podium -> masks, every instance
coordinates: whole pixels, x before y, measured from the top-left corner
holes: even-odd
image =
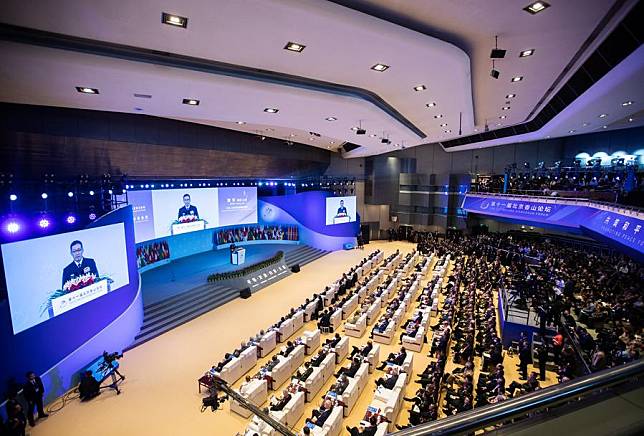
[[[351,221],[351,217],[347,215],[338,215],[333,218],[333,223],[336,224],[344,223],[348,223]]]
[[[240,265],[245,263],[245,248],[239,247],[234,249],[231,253],[231,263],[235,265]]]
[[[109,291],[109,286],[108,279],[105,278],[92,284],[68,293],[51,300],[51,308],[54,316],[64,313],[98,297],[107,294]]]
[[[205,229],[205,220],[196,220],[196,221],[181,223],[173,223],[171,226],[171,234],[176,235]]]

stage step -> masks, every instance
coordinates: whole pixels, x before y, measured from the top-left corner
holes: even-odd
[[[291,267],[296,264],[303,266],[329,253],[330,252],[318,249],[308,246],[302,246],[285,254],[285,261],[288,267]]]
[[[217,285],[207,284],[154,304],[144,307],[144,323],[134,342],[128,349],[133,348],[168,331],[239,297],[239,290]]]

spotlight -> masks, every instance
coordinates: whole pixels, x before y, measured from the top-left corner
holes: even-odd
[[[95,88],[85,87],[76,87],[76,90],[81,93],[90,94],[99,94],[99,90]]]
[[[498,36],[495,36],[495,48],[491,50],[490,58],[495,59],[505,58],[506,50],[502,49],[498,49]]]
[[[74,224],[76,221],[76,217],[74,215],[70,214],[66,217],[66,222],[69,224]]]
[[[50,222],[48,218],[44,217],[43,217],[39,220],[38,225],[41,229],[45,229],[49,227],[51,223]]]
[[[89,193],[90,196],[93,196],[95,194],[93,190],[90,190]]]
[[[41,194],[41,198],[45,200],[48,198],[48,194],[44,192]]]
[[[20,229],[20,224],[16,221],[12,221],[14,220],[7,222],[6,228],[7,232],[13,234],[17,233]]]
[[[162,23],[178,27],[187,28],[188,18],[164,12],[162,14]]]
[[[197,106],[200,104],[200,100],[195,99],[191,98],[186,98],[182,100],[182,103],[188,105]]]
[[[550,4],[549,4],[544,1],[536,1],[523,8],[525,11],[533,15],[543,11],[544,10],[550,6]]]
[[[361,128],[360,128],[356,130],[356,134],[359,135],[364,135],[366,134],[366,130]]]
[[[69,191],[67,194],[68,197],[71,198],[75,195],[74,194],[72,191]]]
[[[500,76],[500,72],[497,70],[493,68],[490,73],[490,76],[495,79],[498,79]]]
[[[97,217],[96,213],[92,212],[90,212],[88,216],[89,220],[94,221]]]
[[[16,194],[10,194],[9,199],[10,197],[10,201],[16,201],[18,197],[17,196]]]

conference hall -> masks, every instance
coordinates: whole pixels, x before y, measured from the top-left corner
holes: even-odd
[[[5,0],[0,19],[0,436],[228,435],[233,436],[644,435],[644,87],[643,8],[640,0],[139,0]]]

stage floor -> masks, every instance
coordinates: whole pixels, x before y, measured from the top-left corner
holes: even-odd
[[[144,306],[175,296],[206,283],[208,275],[240,269],[244,266],[232,265],[230,261],[230,250],[225,248],[197,254],[179,259],[144,272],[141,275],[141,286]],[[281,250],[285,253],[302,246],[295,244],[259,244],[246,246],[246,266],[268,259]]]

